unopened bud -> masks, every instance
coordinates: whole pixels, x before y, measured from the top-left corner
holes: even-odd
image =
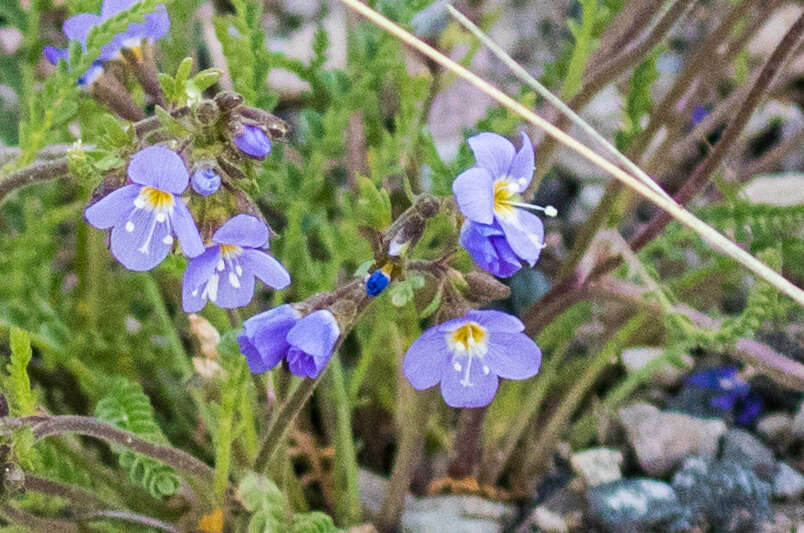
[[[243,100],[242,96],[237,93],[230,91],[225,91],[217,94],[214,98],[215,102],[223,112],[228,112],[242,104]]]
[[[220,110],[218,104],[213,100],[207,100],[209,99],[200,101],[195,109],[195,117],[201,124],[210,125],[216,122],[220,115]]]
[[[552,217],[556,217],[558,213],[557,209],[553,206],[549,205],[545,207],[544,211],[547,216]]]
[[[473,271],[463,275],[468,286],[466,293],[467,297],[473,300],[486,302],[496,300],[504,299],[510,296],[510,288],[492,276],[483,272],[477,271]]]

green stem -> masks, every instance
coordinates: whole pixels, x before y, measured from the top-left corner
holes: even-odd
[[[329,390],[335,409],[335,460],[334,465],[336,484],[339,494],[336,504],[336,511],[341,525],[353,525],[359,523],[362,515],[357,480],[357,461],[351,422],[352,410],[346,390],[342,367],[339,359],[335,358],[328,364],[331,368],[328,379],[330,385]]]

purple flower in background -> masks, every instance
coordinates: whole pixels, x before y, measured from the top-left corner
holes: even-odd
[[[196,169],[193,173],[191,179],[191,185],[193,190],[197,193],[205,197],[214,193],[220,188],[221,182],[221,177],[214,169],[208,166],[204,166]]]
[[[182,285],[183,301],[183,309],[187,312],[199,312],[208,300],[223,308],[234,308],[246,305],[250,302],[253,295],[256,276],[273,289],[282,289],[289,285],[290,277],[286,269],[273,257],[260,249],[268,246],[269,230],[267,225],[252,215],[239,214],[233,217],[215,232],[212,238],[213,245],[206,248],[204,252],[190,261],[185,272]]]
[[[154,11],[146,15],[143,22],[130,24],[126,30],[118,34],[108,43],[101,48],[100,54],[93,66],[92,72],[85,73],[78,84],[91,84],[102,72],[102,62],[120,57],[121,49],[126,48],[131,49],[136,55],[140,55],[143,42],[149,42],[157,40],[163,37],[169,32],[170,22],[165,6],[160,4]],[[133,7],[140,0],[104,0],[100,15],[89,13],[80,13],[64,21],[63,32],[69,40],[76,40],[81,43],[85,52],[87,38],[92,28],[101,24],[110,18]],[[53,64],[57,64],[59,59],[68,59],[67,49],[60,49],[49,46],[43,50],[44,57]]]
[[[737,367],[729,366],[702,370],[694,374],[686,380],[686,384],[721,393],[710,400],[710,405],[726,412],[734,412],[737,423],[746,426],[751,425],[763,409],[761,396],[750,390],[750,385],[738,375]]]
[[[510,141],[494,133],[484,132],[469,138],[468,142],[476,158],[476,165],[460,174],[453,183],[453,191],[460,211],[474,225],[464,229],[461,242],[484,268],[497,266],[499,272],[511,271],[511,252],[521,261],[526,261],[532,266],[538,258],[543,247],[543,225],[540,219],[524,209],[533,209],[542,211],[549,216],[556,216],[556,211],[552,206],[542,207],[523,203],[520,196],[529,186],[535,166],[533,148],[528,136],[522,133],[522,148],[517,152]],[[508,247],[500,245],[503,238]]]
[[[524,332],[524,324],[516,317],[499,311],[488,310],[484,311],[469,311],[464,317],[448,321],[425,331],[409,348],[403,359],[403,373],[415,389],[422,390],[432,387],[440,382],[442,395],[446,403],[453,407],[481,407],[491,403],[498,386],[498,377],[520,380],[530,378],[538,372],[541,361],[541,350]]]
[[[705,105],[698,105],[693,111],[691,115],[691,120],[693,125],[696,125],[702,121],[709,113]]]
[[[179,196],[188,187],[189,175],[183,161],[176,153],[162,146],[152,146],[139,151],[131,158],[128,168],[128,176],[133,183],[119,188],[87,208],[84,213],[85,219],[93,226],[99,229],[112,228],[110,248],[114,257],[128,269],[136,271],[150,270],[163,261],[173,247],[174,235],[178,237],[183,253],[189,257],[194,257],[204,252],[203,244],[190,211]]]
[[[245,322],[243,331],[238,337],[238,342],[250,369],[254,373],[264,372],[276,366],[285,357],[290,371],[297,376],[316,378],[331,358],[334,347],[340,335],[340,329],[333,314],[327,310],[319,310],[303,317],[290,305],[286,304],[254,316]]]
[[[272,144],[270,139],[266,133],[259,127],[251,125],[244,125],[242,132],[235,136],[234,141],[235,145],[243,152],[247,155],[259,159],[264,159],[272,151]]]
[[[503,230],[496,224],[480,224],[466,220],[461,230],[460,240],[461,244],[470,254],[476,263],[484,269],[494,275],[500,277],[509,277],[522,268],[520,259],[513,250],[506,239]],[[539,239],[543,239],[543,230],[541,226],[533,229]]]
[[[245,321],[243,325],[243,331],[237,338],[241,351],[246,357],[249,368],[252,373],[262,373],[275,367],[287,353],[290,346],[286,340],[287,334],[302,316],[292,305],[285,304],[258,314]]]

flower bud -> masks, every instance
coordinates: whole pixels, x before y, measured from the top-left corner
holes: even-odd
[[[214,193],[220,188],[221,182],[221,177],[210,165],[204,165],[197,168],[192,174],[191,181],[192,189],[197,193],[205,197]]]
[[[245,155],[258,159],[264,159],[272,151],[272,144],[270,139],[263,129],[257,126],[247,124],[242,126],[241,130],[234,138],[234,143]]]
[[[483,302],[504,299],[510,296],[510,288],[485,272],[473,271],[464,275],[467,286],[466,294],[470,299]]]
[[[210,125],[216,122],[220,115],[220,110],[218,104],[212,100],[203,100],[195,107],[195,117],[201,124]]]

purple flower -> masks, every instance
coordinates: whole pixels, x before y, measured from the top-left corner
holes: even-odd
[[[237,338],[241,351],[246,357],[249,368],[252,373],[262,373],[275,367],[282,359],[290,347],[286,339],[288,333],[302,316],[292,305],[285,304],[256,315],[245,321],[243,325],[243,331]]]
[[[174,240],[173,235],[178,237],[183,253],[189,257],[194,257],[204,252],[203,244],[191,214],[179,195],[187,188],[189,176],[182,159],[174,152],[162,146],[152,146],[139,151],[131,158],[128,168],[128,176],[133,183],[119,188],[87,208],[84,213],[85,219],[93,226],[99,229],[111,229],[111,251],[115,258],[128,269],[138,271],[150,270],[159,264],[171,250]]]
[[[738,375],[737,367],[728,366],[702,370],[694,374],[686,380],[686,384],[721,393],[710,400],[711,405],[723,411],[729,412],[734,411],[737,421],[740,425],[749,426],[761,412],[763,408],[762,398],[750,390],[750,385]]]
[[[327,310],[319,310],[301,318],[299,312],[290,305],[286,304],[254,316],[245,322],[243,332],[237,337],[241,350],[246,357],[249,368],[254,373],[260,373],[275,367],[284,357],[292,373],[301,377],[316,378],[331,358],[334,347],[340,335],[340,329],[333,314]]]
[[[691,121],[693,125],[697,125],[699,123],[704,120],[704,119],[709,113],[705,105],[698,105],[693,111],[691,115]]]
[[[190,261],[185,272],[182,285],[183,301],[183,309],[187,312],[199,312],[208,300],[223,308],[234,308],[243,306],[249,303],[253,295],[256,277],[272,288],[279,289],[289,286],[290,277],[286,269],[273,257],[260,249],[268,246],[269,230],[267,225],[252,215],[239,214],[233,217],[215,232],[212,238],[213,245],[206,248],[204,252]]]
[[[194,191],[204,197],[208,196],[214,193],[220,188],[221,182],[221,177],[214,169],[208,166],[204,166],[196,169],[193,173],[191,179],[191,186]]]
[[[170,26],[170,21],[165,6],[160,4],[154,11],[146,15],[143,22],[130,24],[126,30],[118,34],[108,43],[102,47],[97,61],[101,62],[113,59],[118,59],[123,48],[131,49],[135,54],[139,55],[143,42],[149,42],[159,39],[168,33]],[[78,40],[86,51],[87,38],[92,28],[101,24],[119,13],[128,10],[140,0],[104,0],[100,15],[89,13],[80,13],[64,21],[63,32],[69,40]],[[60,59],[68,59],[67,49],[59,49],[48,46],[42,51],[47,60],[54,64]],[[94,66],[96,75],[99,66]],[[98,77],[94,76],[89,83]],[[81,78],[87,78],[85,73]]]
[[[415,389],[424,390],[440,383],[442,396],[447,404],[453,407],[481,407],[491,403],[498,386],[498,377],[510,379],[526,379],[538,373],[541,361],[541,351],[534,341],[524,334],[524,325],[517,317],[498,311],[487,310],[483,311],[469,311],[464,317],[448,321],[425,331],[409,348],[403,359],[403,373]]]
[[[521,261],[511,247],[506,239],[503,231],[498,224],[480,224],[466,220],[461,230],[460,240],[461,244],[470,254],[476,263],[484,269],[494,275],[500,277],[509,277],[521,269]],[[540,225],[532,229],[539,239],[543,239],[543,229]]]
[[[496,256],[505,255],[503,262],[509,263],[513,260],[508,253],[509,249],[519,260],[526,261],[532,266],[538,258],[543,247],[543,224],[539,218],[524,209],[534,209],[543,211],[549,216],[556,216],[553,206],[543,207],[523,203],[520,196],[527,188],[530,183],[535,166],[532,144],[526,134],[522,133],[522,148],[517,152],[510,141],[494,133],[484,132],[469,138],[468,142],[475,156],[477,164],[459,175],[453,183],[453,191],[460,210],[470,222],[490,226],[484,229],[470,228],[464,238],[466,248],[476,250],[472,255],[487,256],[489,247],[487,242],[492,235],[504,238],[509,248],[503,251],[498,239],[494,239]],[[484,263],[492,264],[493,260],[478,262],[485,268]],[[507,271],[511,269],[509,265],[500,271]]]
[[[271,152],[272,146],[271,141],[267,134],[259,127],[251,125],[244,125],[242,131],[234,138],[234,142],[237,147],[248,156],[259,159],[263,159]]]

